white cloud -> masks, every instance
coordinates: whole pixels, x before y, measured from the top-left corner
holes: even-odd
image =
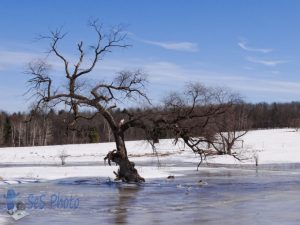
[[[3,70],[5,70],[5,66],[0,64],[0,71]]]
[[[255,48],[248,46],[247,47],[247,42],[245,41],[240,41],[238,44],[239,47],[246,51],[257,52],[264,53],[268,53],[273,51],[273,49],[261,48]]]
[[[64,65],[62,61],[57,57],[52,54],[46,54],[41,52],[23,51],[0,50],[0,70],[10,70],[14,71],[16,70],[20,71],[20,70],[24,71],[25,70],[27,65],[34,60],[39,59],[45,59],[52,67],[52,69],[59,71],[64,71]],[[72,72],[73,67],[72,67],[78,59],[75,57],[69,54],[65,54],[66,59],[69,61],[70,69]],[[90,64],[90,62],[91,61],[87,60],[82,63],[84,67],[88,67]],[[110,65],[110,63],[106,66],[111,67],[115,67],[115,65]]]
[[[140,68],[144,70],[149,76],[150,85],[151,91],[150,95],[155,95],[154,98],[158,101],[166,91],[182,88],[185,82],[202,82],[208,85],[215,86],[226,86],[241,91],[241,93],[252,95],[253,92],[262,93],[284,93],[288,95],[289,93],[300,94],[300,83],[295,82],[275,81],[251,78],[247,77],[242,74],[229,74],[216,72],[209,70],[203,70],[200,68],[190,69],[192,68],[186,68],[174,63],[165,61],[152,61],[141,59],[126,59],[122,60],[114,59],[105,59],[99,63],[99,65],[90,77],[93,79],[109,79],[118,71],[125,69],[133,69]],[[18,52],[0,51],[0,67],[4,66],[5,70],[10,70],[16,66],[24,66],[33,59],[44,55],[30,52]],[[259,60],[255,58],[248,58],[248,61],[272,67],[282,63],[286,63],[289,61],[279,60]],[[58,61],[54,61],[54,68],[63,65]],[[275,75],[279,72],[276,70],[271,70]],[[244,68],[251,70],[252,66]],[[273,99],[275,95],[272,94]],[[52,65],[53,61],[50,62]]]
[[[300,82],[277,81],[253,79],[249,79],[244,83],[242,83],[236,88],[240,90],[245,90],[247,91],[267,93],[267,92],[276,94],[279,93],[292,94],[296,94],[300,95]],[[276,96],[277,97],[281,95]],[[262,98],[261,101],[263,100]]]
[[[243,94],[251,92],[268,93],[283,93],[290,94],[288,93],[300,94],[300,83],[294,82],[280,81],[263,79],[251,78],[241,74],[230,74],[198,69],[191,69],[183,67],[171,62],[163,61],[158,61],[130,60],[121,62],[115,61],[112,64],[109,60],[105,63],[104,68],[102,66],[98,68],[100,73],[103,69],[107,71],[116,69],[120,70],[126,68],[136,68],[136,65],[144,70],[149,76],[149,80],[152,88],[156,88],[159,86],[164,87],[160,91],[156,90],[156,95],[160,96],[164,94],[162,93],[171,90],[175,90],[182,87],[187,82],[202,82],[205,84],[213,86],[227,86],[239,91]],[[272,70],[271,73],[277,74],[280,71]],[[116,65],[123,65],[119,67]],[[111,67],[107,66],[111,64]]]
[[[148,44],[158,46],[168,50],[182,51],[187,52],[197,52],[198,50],[198,45],[197,43],[189,42],[161,42],[155,41],[143,40],[143,42]]]
[[[269,72],[273,73],[271,74],[277,74],[275,75],[280,74],[280,71],[274,70],[273,70]]]
[[[149,74],[149,79],[153,82],[160,83],[177,82],[184,82],[187,78],[184,70],[175,64],[168,62],[160,61],[158,62],[153,62],[144,64],[143,67],[148,74]]]
[[[15,51],[0,50],[0,63],[2,68],[7,68],[5,67],[13,65],[17,66],[24,65],[29,62],[33,59],[38,57],[38,54],[29,52]]]
[[[259,64],[267,66],[274,67],[280,64],[288,63],[290,61],[284,60],[264,60],[258,59],[251,57],[247,57],[247,60],[250,62]]]
[[[250,96],[254,93],[266,93],[266,96],[272,98],[280,98],[275,93],[289,94],[293,93],[294,94],[300,95],[300,82],[290,82],[278,80],[270,80],[264,79],[250,78],[241,74],[231,74],[221,73],[197,69],[188,69],[169,62],[148,62],[150,63],[140,64],[143,69],[144,67],[150,76],[150,83],[154,84],[154,86],[159,84],[165,87],[163,91],[178,89],[178,88],[183,86],[187,82],[202,82],[205,84],[213,86],[227,86],[234,89],[239,91],[243,94],[248,95],[251,90]],[[274,70],[272,73],[278,73],[279,71]],[[265,100],[262,97],[261,101]],[[271,97],[269,93],[272,93]]]
[[[243,67],[245,70],[253,70],[255,68],[252,67],[247,66]]]

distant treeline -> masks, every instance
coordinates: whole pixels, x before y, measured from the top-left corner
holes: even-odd
[[[275,103],[269,104],[265,103],[251,104],[246,104],[244,105],[246,113],[248,116],[248,121],[250,125],[249,129],[272,128],[283,128],[287,127],[296,128],[300,128],[300,102],[293,102],[289,103]]]
[[[10,114],[3,111],[0,114],[0,147],[13,146],[11,147],[26,146],[51,145],[89,143],[106,142],[113,141],[113,137],[107,122],[99,115],[94,116],[91,120],[81,119],[77,121],[76,129],[73,129],[69,126],[73,118],[71,114],[63,110],[57,111],[51,110],[47,113],[19,113],[14,113]],[[246,120],[249,129],[277,128],[290,127],[296,128],[300,127],[300,102],[293,102],[291,103],[277,103],[239,104],[234,107],[242,108],[243,112],[247,115]],[[146,138],[142,130],[136,129],[129,129],[126,134],[125,140],[138,140]],[[124,112],[119,109],[113,110],[114,118],[120,121],[124,118]],[[140,114],[148,112],[140,109],[130,109]],[[92,112],[85,112],[84,117],[91,117],[95,114]],[[168,134],[161,134],[161,138],[169,138]]]

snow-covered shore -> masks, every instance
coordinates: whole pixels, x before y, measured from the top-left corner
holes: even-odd
[[[118,169],[114,166],[105,166],[103,160],[108,151],[114,150],[114,143],[101,143],[99,144],[69,145],[38,147],[4,148],[0,148],[0,176],[5,180],[45,180],[58,179],[72,177],[114,177],[113,172]],[[300,163],[300,132],[297,132],[293,129],[275,129],[273,130],[261,130],[251,131],[246,134],[238,145],[237,151],[244,160],[239,161],[230,156],[216,156],[207,158],[207,163],[226,164],[254,164],[257,156],[259,164],[294,163]],[[157,166],[158,157],[153,154],[151,146],[146,141],[131,141],[127,142],[128,153],[132,161],[136,162],[137,168],[142,176],[146,178],[156,178],[165,177],[171,174],[181,175],[180,171],[185,170],[195,170],[200,158],[180,142],[175,146],[171,140],[161,140],[157,146],[157,150],[161,166]],[[60,155],[67,155],[65,167],[61,165]],[[183,166],[180,166],[181,162]]]

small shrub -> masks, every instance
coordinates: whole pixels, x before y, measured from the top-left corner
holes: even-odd
[[[64,166],[66,163],[66,158],[70,156],[71,155],[67,155],[65,150],[64,150],[60,153],[59,157],[61,161],[61,165]]]

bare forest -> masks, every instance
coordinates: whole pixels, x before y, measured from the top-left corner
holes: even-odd
[[[73,116],[67,111],[61,110],[52,110],[49,112],[37,112],[33,118],[32,113],[17,112],[15,113],[8,113],[3,110],[0,114],[0,147],[7,147],[36,146],[48,145],[75,144],[94,143],[103,142],[109,142],[114,141],[110,128],[103,118],[99,115],[91,120],[83,120],[79,121],[78,130],[69,129],[67,125]],[[300,126],[300,103],[293,102],[291,103],[277,103],[269,104],[265,103],[253,104],[247,104],[245,103],[234,106],[238,109],[243,109],[245,116],[244,120],[247,125],[247,129],[279,128],[288,127],[298,129]],[[138,129],[129,129],[125,134],[125,140],[140,140],[144,139],[143,131]],[[124,116],[124,111],[120,109],[116,109],[112,112],[120,121]],[[172,138],[172,134],[165,133],[161,133],[158,138]],[[130,110],[145,113],[148,111],[139,108]],[[94,113],[86,111],[84,114],[89,117]],[[227,131],[226,126],[220,130]],[[199,130],[199,135],[201,134]]]

